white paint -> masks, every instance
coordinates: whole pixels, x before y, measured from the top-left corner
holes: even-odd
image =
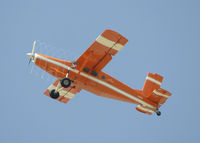
[[[168,95],[161,93],[156,90],[155,90],[152,92],[159,96],[161,96],[166,98],[170,97]]]
[[[153,113],[154,111],[146,108],[140,105],[137,106],[137,107],[142,110],[146,112]]]
[[[50,59],[39,55],[37,54],[35,54],[35,61],[33,62],[35,62],[37,58],[38,58],[47,62],[49,62],[55,65],[57,65],[66,69],[70,69],[69,70],[74,72],[77,73],[78,73],[78,70],[70,68],[70,67],[66,65],[56,61]]]
[[[33,43],[32,54],[34,54],[36,42],[36,39]]]
[[[109,48],[115,49],[115,50],[119,51],[125,46],[119,43],[115,43],[115,42],[108,39],[100,35],[96,40],[97,42]]]
[[[163,84],[159,81],[151,77],[147,76],[146,79],[156,84],[160,85]]]
[[[80,76],[81,75],[100,84],[109,88],[129,98],[137,102],[142,104],[143,105],[151,108],[155,108],[155,107],[134,96],[123,91],[118,88],[115,87],[105,82],[91,76],[82,72],[80,72]],[[49,62],[56,65],[60,66],[67,69],[68,69],[69,67],[70,71],[77,73],[79,72],[78,70],[70,68],[70,67],[58,62],[47,58],[39,55],[37,54],[35,54],[35,61],[38,58],[43,60],[47,62]]]
[[[59,90],[59,93],[60,95],[68,98],[71,99],[76,95],[72,93],[62,89],[63,90]],[[50,91],[54,89],[56,89],[56,85],[55,87],[53,84],[51,85],[50,86],[48,89]]]
[[[27,56],[31,59],[33,59],[34,55],[31,53],[27,53]]]

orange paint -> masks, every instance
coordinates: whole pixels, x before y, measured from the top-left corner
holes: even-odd
[[[44,70],[58,79],[53,85],[55,88],[58,84],[60,79],[65,78],[66,74],[69,72],[68,78],[73,81],[72,85],[66,89],[62,89],[64,93],[70,89],[70,94],[74,95],[79,92],[83,89],[88,91],[96,95],[113,99],[141,105],[135,108],[142,113],[151,114],[163,104],[164,104],[167,99],[172,94],[165,90],[160,88],[161,82],[162,84],[163,77],[157,74],[148,73],[143,89],[141,90],[134,89],[130,87],[111,76],[103,72],[102,69],[111,61],[112,57],[118,52],[117,48],[121,49],[123,45],[125,45],[128,40],[117,32],[110,30],[105,30],[101,35],[102,37],[107,39],[99,42],[95,41],[77,60],[78,65],[74,68],[72,68],[72,63],[68,61],[65,61],[50,57],[40,54],[36,54],[35,59],[35,64]],[[69,97],[59,97],[57,100],[66,104],[70,99]],[[48,96],[51,90],[47,89],[44,94]],[[111,47],[106,47],[113,43],[115,44]],[[116,49],[112,48],[117,45]]]

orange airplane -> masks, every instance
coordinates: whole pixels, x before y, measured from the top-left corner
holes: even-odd
[[[134,89],[121,82],[109,75],[101,70],[111,61],[112,57],[124,47],[128,40],[120,34],[114,31],[110,30],[105,30],[95,41],[75,62],[71,62],[58,59],[37,53],[34,53],[36,41],[34,41],[32,53],[27,53],[27,55],[30,59],[29,63],[32,61],[39,67],[58,79],[43,93],[46,95],[61,102],[66,103],[75,96],[75,94],[79,92],[83,89],[99,96],[105,97],[126,102],[133,103],[139,105],[135,108],[139,111],[150,115],[155,112],[158,116],[162,115],[159,109],[171,95],[171,93],[164,89],[160,88],[163,78],[163,77],[157,74],[148,73],[142,90]]]

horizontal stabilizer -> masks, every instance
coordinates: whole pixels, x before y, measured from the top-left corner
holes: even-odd
[[[171,93],[164,89],[160,88],[158,89],[153,91],[152,94],[147,98],[150,100],[154,102],[159,104],[160,106],[165,103],[165,102],[171,95]]]
[[[137,110],[143,113],[147,114],[152,115],[155,110],[156,109],[152,109],[148,107],[140,105],[139,104],[136,108],[136,110]]]

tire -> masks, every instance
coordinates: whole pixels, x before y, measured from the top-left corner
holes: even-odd
[[[55,89],[53,89],[52,91],[51,89],[50,96],[51,98],[56,99],[60,96],[59,93],[60,92],[55,92]]]
[[[161,114],[161,112],[160,111],[156,111],[157,116],[160,116]]]
[[[65,88],[68,88],[71,84],[71,80],[68,78],[64,78],[60,80],[61,86]]]

